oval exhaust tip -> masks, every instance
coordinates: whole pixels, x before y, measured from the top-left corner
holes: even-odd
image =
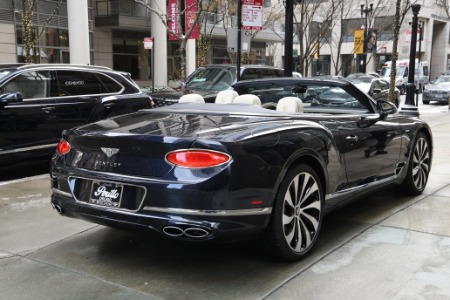
[[[184,232],[186,236],[193,238],[203,238],[209,235],[209,232],[206,230],[201,228],[192,227],[185,229],[185,231]]]
[[[174,226],[167,226],[163,228],[164,235],[165,234],[172,237],[181,237],[184,233],[184,232],[181,228]]]

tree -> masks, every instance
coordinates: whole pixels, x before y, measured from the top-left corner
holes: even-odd
[[[395,90],[396,68],[396,63],[398,56],[398,43],[401,24],[403,23],[404,18],[411,6],[411,2],[409,0],[405,2],[401,0],[396,0],[395,12],[394,30],[392,54],[391,60],[392,60],[390,80],[389,101],[394,102],[395,98]]]
[[[168,15],[161,10],[156,9],[150,6],[147,0],[134,0],[135,2],[140,4],[148,10],[153,13],[155,17],[159,18],[171,36],[172,35],[177,40],[179,44],[178,55],[180,62],[180,80],[184,82],[187,77],[186,66],[186,48],[187,42],[193,32],[195,28],[199,23],[199,20],[203,10],[203,0],[195,0],[194,4],[180,9],[175,20],[171,20]],[[182,21],[185,19],[187,11],[189,11],[194,5],[198,8],[195,15],[190,15],[189,18],[190,26],[186,29]],[[173,22],[177,24],[178,31],[174,31],[169,24]]]
[[[335,19],[344,0],[330,1],[323,3],[321,1],[309,0],[303,0],[295,7],[294,16],[294,22],[296,25],[298,38],[300,49],[298,58],[299,62],[299,70],[304,76],[308,76],[309,66],[311,64],[313,55],[320,49],[322,42],[330,40],[331,30],[336,23],[332,21]]]
[[[59,1],[51,15],[44,21],[40,30],[41,31],[36,30],[33,23],[33,18],[36,7],[36,0],[21,0],[21,8],[20,12],[22,20],[23,30],[24,54],[26,64],[27,63],[37,63],[39,53],[39,49],[33,51],[38,42],[40,38],[44,33],[46,26],[53,18],[57,12],[62,1],[62,0]]]

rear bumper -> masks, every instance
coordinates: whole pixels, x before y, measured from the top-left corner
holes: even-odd
[[[220,211],[208,211],[144,207],[136,212],[81,203],[68,195],[54,189],[51,199],[51,204],[61,215],[84,220],[98,224],[109,226],[129,228],[156,232],[166,237],[179,240],[202,241],[224,241],[228,242],[246,240],[257,237],[266,227],[270,218],[271,208],[262,208],[250,210]]]

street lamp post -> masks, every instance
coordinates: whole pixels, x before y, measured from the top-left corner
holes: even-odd
[[[367,0],[366,3],[361,3],[361,17],[365,16],[364,31],[364,36],[363,51],[362,58],[360,61],[360,72],[362,73],[366,73],[367,53],[367,46],[368,26],[368,14],[371,14],[373,11],[373,3],[370,3],[368,7],[367,5]]]
[[[419,33],[419,48],[418,61],[420,64],[421,60],[421,45],[423,38],[423,28],[424,24],[423,21],[419,21],[418,23]]]
[[[317,22],[317,26],[318,30],[316,44],[315,42],[314,48],[315,46],[314,52],[315,50],[314,56],[314,60],[316,64],[315,66],[316,68],[315,76],[320,76],[321,74],[320,54],[320,44],[322,27],[323,23],[321,22]]]
[[[421,45],[423,38],[423,21],[421,21],[418,23],[419,33],[419,47],[418,62],[420,65],[421,59]],[[416,97],[416,101],[415,105],[418,106],[419,102],[419,93],[417,93]],[[423,85],[422,87],[422,92],[423,90]]]
[[[414,96],[415,92],[415,85],[414,81],[415,77],[415,62],[416,50],[417,38],[418,18],[418,14],[422,5],[416,3],[411,5],[412,11],[413,13],[411,38],[410,55],[408,75],[408,82],[406,85],[406,93],[407,91],[405,103],[404,110],[409,111],[413,113],[417,113],[417,106],[415,106]]]
[[[285,36],[284,59],[284,75],[288,77],[292,77],[293,52],[293,20],[294,0],[285,0]]]

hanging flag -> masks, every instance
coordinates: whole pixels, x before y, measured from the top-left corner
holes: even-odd
[[[363,54],[364,50],[364,29],[356,29],[354,35],[354,53],[357,54]]]
[[[168,23],[169,31],[169,40],[178,40],[179,38],[180,31],[179,24],[179,5],[178,0],[168,0],[168,13],[169,19]]]
[[[190,29],[193,25],[194,27],[192,31],[192,32],[188,38],[191,39],[197,39],[199,35],[198,26],[198,22],[196,22],[197,15],[198,11],[197,1],[195,0],[186,0],[185,3],[186,10],[185,15],[185,22],[186,34]]]

